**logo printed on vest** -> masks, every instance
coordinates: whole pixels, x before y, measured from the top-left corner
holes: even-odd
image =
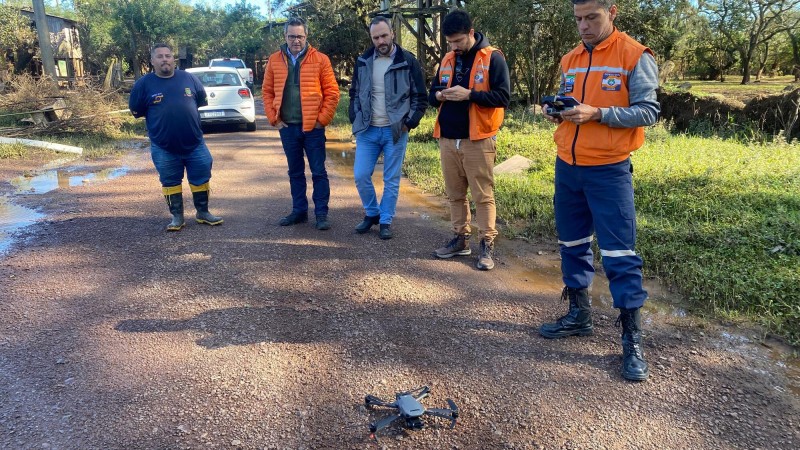
[[[569,74],[565,75],[565,80],[564,93],[572,93],[574,89],[575,79],[575,74]]]
[[[442,74],[441,77],[441,84],[445,85],[449,82],[450,76],[450,74]]]
[[[621,73],[604,73],[602,81],[601,88],[604,91],[620,91],[622,86],[622,77]]]
[[[478,84],[483,82],[484,80],[484,75],[483,71],[479,71],[475,74],[474,79],[475,83]]]

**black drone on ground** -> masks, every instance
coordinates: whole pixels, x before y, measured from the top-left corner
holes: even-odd
[[[374,423],[370,424],[370,431],[374,434],[399,419],[404,419],[403,426],[409,429],[420,429],[424,426],[421,416],[428,415],[448,419],[451,421],[450,427],[451,429],[455,426],[458,415],[458,409],[454,402],[450,399],[446,399],[449,408],[439,409],[441,408],[426,409],[419,401],[429,395],[430,391],[429,386],[424,386],[407,392],[399,392],[395,394],[396,398],[394,402],[390,403],[372,395],[365,396],[365,406],[369,408],[378,406],[395,409],[397,413],[386,417]]]

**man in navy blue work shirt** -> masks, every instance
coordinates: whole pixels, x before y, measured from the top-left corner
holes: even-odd
[[[208,212],[209,190],[209,181],[211,177],[212,157],[204,141],[199,118],[198,108],[207,105],[206,93],[202,84],[194,75],[184,71],[176,71],[174,55],[167,44],[156,44],[151,51],[151,62],[155,70],[136,82],[130,96],[129,107],[134,117],[145,117],[151,144],[151,155],[162,185],[162,191],[173,217],[166,231],[177,231],[185,226],[182,191],[183,172],[186,171],[196,210],[196,221],[201,224],[220,225],[224,220]]]

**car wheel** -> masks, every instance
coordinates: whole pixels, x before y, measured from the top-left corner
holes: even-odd
[[[252,132],[256,131],[256,123],[254,120],[254,122],[246,124],[246,129],[248,132]]]

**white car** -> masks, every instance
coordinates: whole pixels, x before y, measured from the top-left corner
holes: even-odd
[[[236,58],[216,58],[209,61],[209,67],[219,68],[220,67],[230,67],[236,69],[249,88],[253,91],[253,73],[252,69],[248,68],[243,60]]]
[[[187,68],[186,71],[196,76],[204,86],[207,94],[208,105],[199,108],[201,125],[226,124],[245,124],[247,131],[256,131],[255,117],[256,113],[252,92],[245,84],[237,71],[232,68],[220,67]]]

